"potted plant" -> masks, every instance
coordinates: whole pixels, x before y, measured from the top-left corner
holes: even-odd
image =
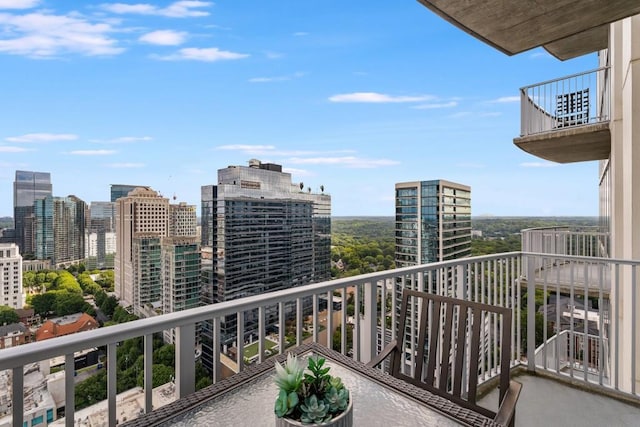
[[[352,416],[352,410],[353,406],[348,391],[339,377],[334,377],[329,374],[330,367],[325,367],[325,358],[314,356],[309,357],[307,368],[309,372],[305,373],[305,365],[289,352],[284,366],[276,361],[276,376],[275,381],[280,391],[275,403],[276,427],[311,425],[316,425],[342,427],[349,427],[353,425]]]

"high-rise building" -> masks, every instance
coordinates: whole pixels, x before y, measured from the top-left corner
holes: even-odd
[[[139,187],[144,187],[142,186],[133,185],[115,184],[111,184],[110,189],[110,202],[116,202],[119,198],[127,196],[130,192]]]
[[[469,186],[442,180],[431,180],[399,183],[395,185],[396,214],[395,227],[396,249],[395,261],[397,267],[417,265],[466,257],[471,254],[471,190]]]
[[[196,207],[182,203],[178,205],[170,205],[168,199],[163,197],[149,187],[138,187],[116,201],[116,227],[115,292],[123,306],[131,306],[135,314],[144,316],[175,311],[195,307],[194,299],[199,302],[200,270],[199,246],[197,242],[196,227]],[[172,333],[166,336],[172,341]]]
[[[23,308],[25,301],[25,296],[23,292],[22,273],[22,257],[16,244],[0,244],[0,305],[8,306],[17,309]]]
[[[31,255],[35,253],[35,219],[33,214],[34,202],[52,195],[52,187],[50,173],[46,172],[16,171],[14,185],[14,207],[15,239],[20,251],[21,255]]]
[[[85,202],[74,196],[62,197],[48,196],[34,202],[35,234],[35,254],[37,259],[46,260],[51,260],[53,265],[65,265],[83,260],[85,256],[85,234],[87,207]]]
[[[302,184],[292,183],[291,174],[282,172],[282,166],[253,160],[247,166],[232,166],[218,171],[218,184],[202,186],[202,234],[203,254],[211,255],[203,261],[203,289],[204,303],[216,303],[330,279],[330,233],[331,197],[326,194],[313,193]],[[229,316],[222,323],[222,343],[228,345],[236,342],[236,316]],[[255,313],[245,313],[245,336],[240,341],[240,345],[248,335],[255,334],[257,325]],[[211,337],[206,335],[210,330],[205,323],[203,335],[203,360],[206,366],[207,354],[212,354]],[[267,329],[275,326],[274,312],[267,315]]]
[[[114,262],[114,268],[115,294],[120,300],[121,305],[134,307],[134,312],[138,310],[140,301],[145,301],[155,293],[150,294],[146,288],[154,286],[151,282],[156,282],[158,297],[161,291],[159,287],[160,259],[159,251],[160,247],[160,238],[168,235],[168,222],[169,200],[160,196],[157,192],[148,187],[138,187],[131,191],[129,196],[119,198],[116,202],[116,256]],[[155,260],[151,253],[143,255],[137,252],[146,248],[154,245],[158,253]],[[141,261],[140,255],[147,261],[157,263],[151,266],[138,265],[135,261]],[[143,284],[144,289],[140,289],[141,280]],[[159,277],[149,277],[150,273]],[[138,292],[145,292],[142,296]]]
[[[161,247],[162,258],[161,262],[162,276],[162,290],[163,312],[168,313],[199,307],[201,300],[201,262],[200,247],[197,236],[186,237],[168,237],[163,239]],[[164,332],[166,342],[173,343],[175,339],[174,330]],[[195,206],[191,206],[194,210],[193,218],[195,219]]]
[[[91,202],[90,209],[90,218],[86,236],[86,260],[87,268],[94,269],[113,268],[113,257],[115,253],[115,202]]]

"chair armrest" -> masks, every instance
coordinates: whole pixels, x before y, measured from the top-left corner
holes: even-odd
[[[367,362],[366,366],[371,367],[375,367],[379,365],[386,357],[396,349],[397,344],[397,340],[392,340],[377,356],[368,363]]]
[[[509,387],[500,405],[499,409],[494,420],[497,424],[505,426],[510,426],[515,424],[515,414],[516,404],[522,387],[521,383],[511,380]]]

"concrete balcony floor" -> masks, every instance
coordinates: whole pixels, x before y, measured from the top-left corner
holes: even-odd
[[[595,426],[638,426],[640,421],[640,399],[637,406],[599,394],[574,388],[561,382],[543,377],[524,374],[514,378],[524,385],[517,404],[516,417],[516,425],[521,427],[548,426],[579,426],[584,427]],[[494,389],[480,400],[480,405],[497,410],[498,390]]]

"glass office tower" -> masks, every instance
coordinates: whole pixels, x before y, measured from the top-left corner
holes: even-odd
[[[326,280],[330,279],[330,231],[331,197],[323,193],[314,193],[300,184],[291,182],[291,174],[282,172],[282,166],[251,160],[249,166],[232,166],[218,171],[218,185],[202,186],[202,245],[209,257],[203,263],[203,302],[207,304],[221,302]],[[245,336],[237,342],[236,337],[236,316],[228,316],[222,323],[221,343],[227,345],[240,344],[250,337],[257,335],[257,313],[247,312],[244,319]],[[212,352],[210,324],[203,327],[203,360],[206,365]],[[266,331],[276,331],[277,310],[267,310]]]
[[[21,254],[26,255],[31,255],[35,254],[35,231],[34,202],[40,200],[52,195],[52,186],[50,173],[46,172],[16,171],[14,185],[14,207],[15,239]]]

